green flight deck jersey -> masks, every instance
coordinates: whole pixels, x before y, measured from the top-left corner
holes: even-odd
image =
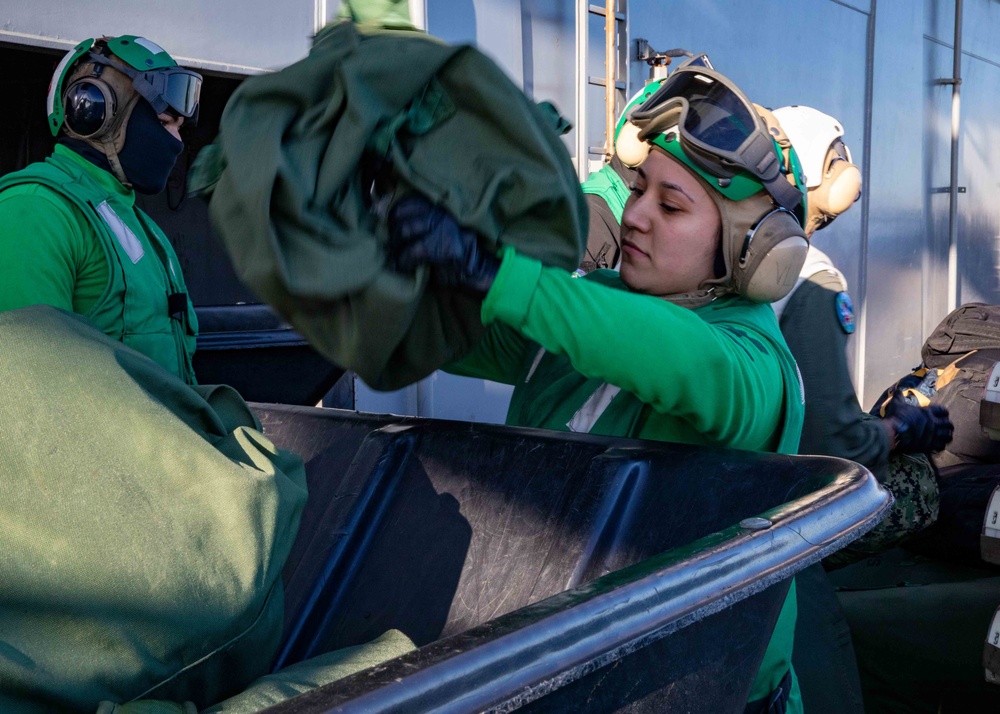
[[[589,223],[586,252],[580,266],[586,273],[598,268],[617,268],[621,250],[620,243],[621,220],[625,204],[631,192],[629,186],[635,180],[636,170],[624,165],[616,153],[609,163],[597,171],[591,173],[581,186],[589,211]]]
[[[482,320],[490,329],[472,353],[447,368],[451,372],[515,385],[506,423],[566,431],[792,454],[796,454],[805,411],[799,375],[771,307],[728,295],[692,311],[662,299],[629,291],[615,271],[596,271],[580,278],[520,255],[507,246],[497,277],[482,306]],[[797,607],[793,581],[749,698],[753,702],[775,691],[790,668]],[[797,683],[793,680],[788,713],[801,712]]]
[[[83,315],[105,334],[139,351],[188,383],[196,383],[191,360],[196,346],[197,320],[186,289],[179,261],[165,235],[145,213],[135,206],[135,194],[112,175],[65,146],[57,145],[52,156],[0,179],[0,310],[11,310],[35,304],[49,305]]]

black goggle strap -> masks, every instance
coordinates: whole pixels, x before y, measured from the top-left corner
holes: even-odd
[[[770,181],[763,181],[764,185],[770,196],[778,203],[781,210],[785,210],[793,215],[801,226],[805,226],[805,208],[802,192],[788,181],[782,173],[776,178]]]
[[[802,191],[788,181],[785,171],[785,162],[776,151],[774,142],[769,135],[756,135],[750,145],[744,148],[741,154],[755,163],[748,167],[751,173],[757,176],[769,194],[779,206],[796,216],[800,225],[804,225],[805,218],[804,197]]]
[[[674,124],[678,124],[678,132],[681,144],[687,150],[693,146],[703,158],[713,157],[715,162],[735,168],[743,168],[758,179],[777,204],[797,217],[801,226],[805,221],[802,192],[790,183],[782,171],[783,163],[774,147],[774,142],[762,117],[748,100],[723,77],[712,76],[705,72],[707,76],[720,83],[738,99],[754,124],[753,131],[736,151],[720,150],[690,136],[684,128],[684,117],[690,109],[690,100],[682,95],[665,96],[662,88],[637,109],[631,120],[644,128],[641,135],[649,136]],[[692,67],[690,71],[701,72],[702,70]],[[711,173],[711,169],[706,166],[705,170]]]
[[[148,72],[140,72],[126,65],[115,63],[98,53],[91,51],[88,58],[95,64],[110,67],[128,76],[132,81],[134,90],[149,103],[157,114],[165,113],[170,109],[175,115],[196,120],[199,113],[200,103],[196,97],[193,107],[177,107],[168,102],[164,96],[164,91],[169,80],[168,74],[180,74],[190,77],[188,81],[196,80],[199,85],[196,94],[200,93],[201,75],[182,68],[170,68]]]

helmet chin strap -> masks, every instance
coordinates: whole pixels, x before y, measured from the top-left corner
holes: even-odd
[[[107,158],[109,163],[116,178],[127,188],[132,188],[131,184],[128,180],[125,174],[117,153],[115,149],[113,141],[103,141],[99,147],[103,152]]]
[[[133,93],[123,108],[115,115],[114,123],[108,132],[102,138],[99,143],[91,141],[87,141],[103,153],[107,158],[115,177],[127,188],[131,189],[132,185],[125,173],[118,155],[119,147],[124,146],[125,135],[128,121],[137,102],[140,98],[137,93]]]
[[[687,293],[663,296],[663,299],[682,308],[694,309],[708,304],[719,298],[728,291],[717,286],[714,286],[707,289]]]

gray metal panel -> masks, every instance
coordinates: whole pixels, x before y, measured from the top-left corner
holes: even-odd
[[[1000,261],[997,256],[1000,245],[1000,126],[997,122],[998,109],[997,98],[1000,94],[1000,66],[984,60],[972,58],[966,55],[963,59],[962,78],[961,135],[959,185],[968,191],[959,195],[960,220],[958,237],[959,303],[970,302],[1000,303]],[[964,27],[971,28],[971,18],[966,15]],[[999,16],[992,27],[1000,26]]]
[[[922,108],[927,100],[925,56],[923,13],[913,9],[915,4],[886,2],[876,5],[871,169],[866,186],[869,193],[867,322],[866,326],[866,360],[864,378],[864,401],[870,402],[886,386],[918,362],[922,336],[923,275],[925,267],[925,217],[926,183],[930,172],[920,138],[924,133]],[[935,165],[935,175],[942,172],[947,183],[947,153]]]
[[[990,0],[968,0],[963,4],[962,47],[961,123],[958,185],[967,192],[959,194],[958,247],[958,303],[980,301],[1000,304],[1000,260],[997,253],[1000,248],[1000,185],[997,178],[1000,168],[1000,134],[998,130],[996,97],[1000,95],[1000,50],[994,41],[1000,24],[1000,5]],[[947,63],[952,62],[951,36],[947,36],[938,52],[947,56]],[[936,11],[954,11],[953,3],[945,3],[945,8]],[[952,31],[953,21],[944,30]],[[946,17],[937,21],[945,25]]]
[[[794,104],[810,105],[839,118],[846,129],[845,139],[858,166],[864,162],[865,97],[868,15],[852,6],[830,0],[797,0],[793,2],[747,2],[740,0],[714,0],[696,3],[656,0],[630,0],[630,36],[646,38],[658,50],[679,47],[695,52],[707,52],[717,69],[731,77],[754,101],[772,107]],[[817,246],[832,257],[847,279],[857,305],[865,299],[860,261],[863,237],[862,214],[859,203],[816,237]],[[647,75],[646,64],[633,61],[630,65],[630,83],[632,92],[639,90]],[[851,350],[848,357],[853,366],[855,351]],[[855,2],[849,4],[863,8],[868,4]]]
[[[924,24],[921,29],[927,38],[951,45],[954,35],[954,22],[955,8],[953,0],[924,0],[923,6]],[[913,9],[909,8],[905,11],[912,15]]]
[[[0,0],[0,41],[68,49],[81,39],[101,35],[137,34],[146,36],[160,44],[185,64],[228,72],[245,73],[286,66],[306,55],[315,28],[317,3],[326,8],[325,0],[285,0],[279,3],[272,0],[174,0],[170,3],[129,0]]]
[[[922,315],[919,332],[916,336],[920,342],[948,312],[949,189],[950,185],[951,128],[952,90],[950,85],[940,84],[936,80],[950,77],[952,72],[953,49],[930,38],[923,41],[924,55],[924,111],[922,127],[917,124],[926,140],[922,144],[922,160],[923,166],[921,192],[924,197],[924,249],[922,253]],[[963,208],[968,202],[960,195],[959,208]],[[885,156],[884,161],[893,161],[892,156]]]
[[[969,54],[995,62],[1000,62],[1000,45],[996,42],[997,30],[1000,26],[1000,4],[995,0],[963,0],[963,35],[962,44],[963,54]],[[950,33],[954,14],[952,2],[945,2],[941,4],[951,12],[952,18],[946,31]],[[953,41],[953,33],[942,38],[949,44]]]

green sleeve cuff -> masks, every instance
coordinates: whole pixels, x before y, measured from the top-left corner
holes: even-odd
[[[507,246],[501,249],[501,265],[496,278],[483,303],[481,317],[484,326],[498,320],[519,329],[522,324],[532,301],[543,267],[539,260],[517,254],[512,246]]]

